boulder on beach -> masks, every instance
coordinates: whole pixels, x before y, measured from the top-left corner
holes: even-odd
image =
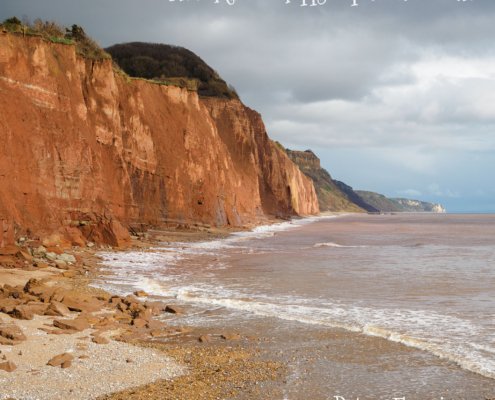
[[[78,317],[78,318],[71,320],[67,319],[63,320],[55,320],[53,321],[53,325],[58,328],[65,330],[74,331],[82,331],[90,328],[91,326],[87,319]]]
[[[0,320],[0,336],[6,339],[15,342],[19,343],[18,342],[26,340],[26,337],[22,331],[17,325],[13,324],[9,324],[3,323]]]
[[[27,305],[19,305],[14,308],[10,314],[13,318],[15,318],[23,320],[32,320],[34,316],[34,309]]]
[[[184,314],[183,309],[175,305],[167,305],[165,308],[165,312],[171,313],[174,314]]]
[[[98,335],[96,335],[92,338],[92,342],[101,345],[108,344],[109,342],[110,341],[106,338]]]
[[[87,295],[73,291],[64,292],[63,298],[61,302],[67,306],[71,311],[82,312],[92,312],[97,311],[101,309],[103,304],[93,296]]]
[[[0,363],[0,370],[2,370],[8,372],[12,372],[16,370],[17,368],[16,364],[12,362],[8,361],[6,362]]]
[[[55,367],[61,366],[65,363],[70,362],[74,359],[73,355],[69,353],[63,353],[52,358],[48,361],[47,365]]]
[[[235,333],[226,333],[221,335],[221,338],[228,341],[240,340],[241,338],[241,336],[239,334]]]
[[[199,337],[198,340],[201,343],[206,343],[211,341],[211,336],[209,335],[203,335]]]
[[[56,301],[52,301],[49,306],[45,313],[45,315],[54,316],[66,316],[70,314],[70,311],[68,307],[64,304]]]

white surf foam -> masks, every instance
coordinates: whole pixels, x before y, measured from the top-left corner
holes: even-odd
[[[454,362],[462,368],[495,380],[495,360],[478,350],[488,351],[486,347],[473,351],[472,343],[465,342],[479,333],[479,329],[469,321],[452,316],[444,315],[429,311],[416,310],[376,309],[363,307],[336,305],[325,307],[310,306],[293,303],[282,304],[257,300],[259,299],[247,300],[244,293],[240,299],[238,293],[227,291],[218,292],[218,288],[208,288],[204,287],[188,287],[176,291],[176,297],[179,301],[226,308],[263,317],[268,317],[308,324],[332,327],[381,338],[431,353],[440,358]],[[489,352],[495,352],[494,348],[489,347]]]
[[[187,277],[170,275],[174,267],[180,262],[195,256],[205,254],[214,255],[220,259],[225,256],[223,250],[242,249],[249,251],[250,247],[244,245],[246,241],[259,239],[321,219],[334,217],[318,217],[308,219],[258,227],[250,232],[239,232],[226,239],[196,243],[174,243],[173,247],[163,247],[154,252],[102,253],[104,264],[114,275],[109,284],[115,288],[119,281],[126,287],[140,288],[156,296],[173,297],[180,301],[198,304],[208,307],[221,307],[239,312],[239,316],[248,315],[275,318],[309,324],[340,328],[401,343],[408,346],[427,351],[437,356],[454,362],[465,369],[495,379],[495,362],[493,355],[495,348],[483,342],[483,331],[471,321],[430,311],[372,308],[328,302],[323,304],[321,300],[284,297],[271,298],[269,296],[248,292],[249,288],[227,288],[205,284],[185,284]],[[333,248],[360,247],[366,246],[347,246],[332,242],[315,243],[314,248],[325,247]],[[220,268],[228,268],[224,262],[218,262]],[[215,270],[215,263],[211,263],[207,268]],[[160,273],[154,274],[154,269]]]
[[[333,242],[325,242],[323,243],[317,243],[312,246],[315,248],[329,247],[338,248],[365,248],[369,246],[359,245],[343,245]]]

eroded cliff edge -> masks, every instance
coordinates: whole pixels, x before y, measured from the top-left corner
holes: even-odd
[[[318,202],[312,182],[298,168],[268,137],[261,116],[237,100],[199,97],[197,93],[180,88],[131,79],[114,71],[111,60],[95,61],[76,56],[74,46],[46,42],[40,38],[0,33],[0,246],[11,242],[21,235],[45,237],[58,233],[76,245],[89,240],[121,246],[129,242],[128,228],[169,223],[197,223],[234,227],[262,222],[270,217],[318,214]]]

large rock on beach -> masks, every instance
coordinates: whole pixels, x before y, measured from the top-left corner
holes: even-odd
[[[4,338],[13,342],[13,344],[16,344],[22,341],[26,340],[26,337],[18,326],[14,324],[10,324],[2,323],[0,321],[0,336]]]
[[[241,339],[241,336],[237,333],[226,333],[221,335],[221,338],[228,341],[237,341]]]
[[[74,358],[73,354],[67,353],[63,353],[52,358],[48,361],[47,365],[55,367],[60,367],[65,363],[71,362]]]
[[[78,318],[71,320],[67,319],[63,320],[54,320],[53,323],[54,326],[64,330],[73,331],[82,331],[91,328],[91,326],[87,319],[83,318]]]
[[[17,368],[16,364],[12,362],[8,361],[6,362],[0,363],[0,370],[2,370],[8,372],[12,372],[16,370]]]
[[[32,320],[34,316],[34,309],[27,305],[19,305],[14,308],[10,314],[13,318],[15,318],[23,320]]]
[[[178,306],[174,305],[167,305],[165,308],[165,312],[175,314],[183,314],[184,312],[182,308]]]
[[[70,314],[70,311],[68,307],[64,304],[56,301],[52,301],[49,306],[45,313],[45,315],[56,316],[66,316]]]
[[[5,299],[0,299],[0,311],[4,313],[9,314],[13,312],[16,307],[22,304],[22,300],[17,299],[13,298],[7,298]]]
[[[92,312],[97,311],[101,309],[104,304],[98,300],[94,297],[76,292],[72,291],[64,292],[63,300],[61,302],[67,306],[71,311],[82,312]]]

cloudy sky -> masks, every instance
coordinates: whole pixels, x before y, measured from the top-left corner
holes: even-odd
[[[301,0],[237,0],[230,6],[225,0],[158,0],[0,0],[0,19],[12,16],[49,19],[67,25],[78,23],[103,46],[129,41],[161,42],[184,46],[196,52],[236,88],[245,103],[263,114],[269,135],[287,147],[304,150],[310,148],[321,157],[322,164],[332,175],[356,188],[377,191],[393,197],[402,196],[440,202],[452,212],[495,212],[495,43],[495,0],[319,0],[320,6],[301,6]]]

